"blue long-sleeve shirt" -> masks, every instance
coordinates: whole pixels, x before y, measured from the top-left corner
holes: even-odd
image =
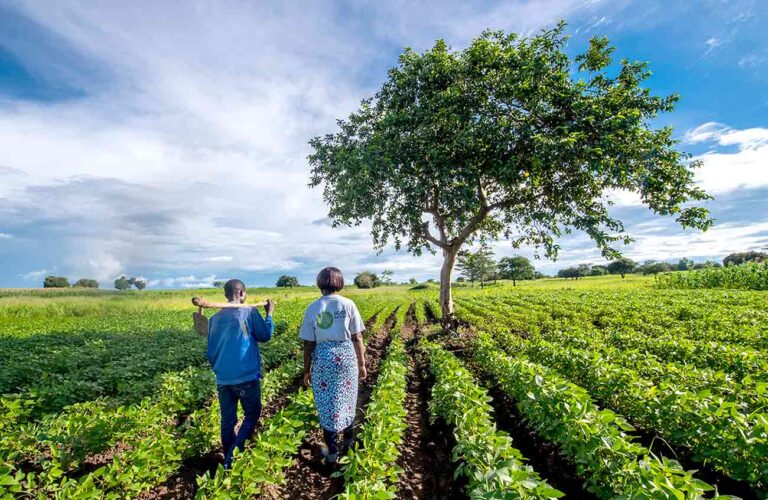
[[[216,375],[217,385],[232,385],[252,381],[262,377],[260,362],[259,342],[268,342],[272,337],[274,326],[272,318],[268,315],[265,320],[256,308],[234,308],[221,310],[212,316],[209,322],[209,330],[207,350],[207,357]]]

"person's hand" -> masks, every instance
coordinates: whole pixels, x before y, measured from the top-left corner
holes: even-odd
[[[272,299],[268,299],[266,305],[264,306],[265,308],[266,315],[269,316],[273,315],[275,308],[275,303]]]
[[[359,366],[359,377],[360,381],[364,381],[367,377],[367,369],[365,366],[361,366],[360,368]]]
[[[304,387],[310,387],[311,383],[311,373],[307,372],[308,373],[304,373],[303,378],[303,383]]]
[[[197,297],[193,297],[192,300],[193,305],[200,307],[200,308],[207,307],[208,302],[205,299]]]

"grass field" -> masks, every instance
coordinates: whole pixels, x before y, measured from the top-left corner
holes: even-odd
[[[249,303],[272,297],[278,301],[276,337],[263,347],[265,416],[256,437],[229,472],[219,469],[218,412],[213,378],[204,356],[205,340],[191,330],[192,295],[221,300],[221,290],[119,292],[74,290],[0,290],[0,498],[251,498],[255,496],[313,498],[461,497],[486,498],[711,498],[720,495],[764,499],[768,488],[768,292],[729,290],[673,290],[657,288],[654,278],[631,275],[566,280],[552,279],[455,288],[458,331],[440,330],[436,284],[420,291],[401,286],[342,292],[355,301],[366,320],[371,372],[359,395],[358,443],[335,476],[322,466],[311,391],[300,390],[301,361],[297,332],[305,307],[319,294],[312,288],[249,290]]]

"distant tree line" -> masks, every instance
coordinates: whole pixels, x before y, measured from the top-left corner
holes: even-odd
[[[696,262],[688,258],[679,259],[677,263],[653,260],[647,260],[641,263],[637,263],[630,258],[624,257],[611,261],[606,265],[581,264],[563,269],[557,272],[557,277],[568,279],[578,279],[589,276],[597,276],[605,274],[621,275],[623,279],[626,274],[636,273],[646,275],[664,273],[675,271],[684,271],[706,269],[734,265],[739,265],[750,262],[768,262],[768,253],[755,251],[732,253],[723,259],[722,264],[714,261]]]
[[[46,288],[69,288],[70,286],[78,288],[99,288],[99,284],[97,280],[84,278],[77,280],[74,285],[70,285],[69,278],[57,276],[48,276],[44,278],[43,287]]]
[[[538,272],[526,257],[520,256],[504,257],[497,262],[491,249],[486,245],[482,245],[477,251],[463,251],[459,253],[456,266],[460,274],[457,282],[468,282],[473,283],[477,282],[483,287],[486,283],[499,279],[512,280],[514,287],[519,280],[532,280],[544,277],[542,273]]]

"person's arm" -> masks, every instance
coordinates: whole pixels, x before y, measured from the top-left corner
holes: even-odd
[[[270,298],[265,305],[265,311],[266,315],[263,319],[257,309],[253,309],[251,314],[254,328],[253,334],[258,342],[268,342],[272,337],[274,330],[274,326],[273,315],[275,307],[275,303]]]
[[[304,369],[303,382],[305,387],[309,387],[311,383],[311,365],[312,355],[315,349],[316,342],[312,341],[308,341],[304,340]]]
[[[367,376],[366,360],[365,355],[365,347],[363,343],[362,334],[356,334],[352,336],[352,340],[353,344],[357,357],[358,366],[359,370],[359,376],[360,380],[364,380]]]

